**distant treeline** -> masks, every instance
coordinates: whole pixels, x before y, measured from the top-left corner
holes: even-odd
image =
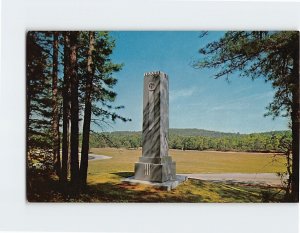
[[[280,140],[285,137],[291,138],[292,135],[290,131],[279,131],[260,133],[245,134],[233,133],[224,133],[212,131],[189,129],[189,132],[183,129],[171,129],[169,137],[169,149],[194,150],[200,150],[235,151],[262,152],[281,152]],[[90,147],[104,147],[127,148],[137,148],[142,146],[142,136],[141,132],[131,132],[121,131],[119,132],[92,133],[90,140]],[[192,133],[192,135],[187,135],[187,133]]]

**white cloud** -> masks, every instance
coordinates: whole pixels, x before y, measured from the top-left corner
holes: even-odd
[[[190,88],[186,88],[178,90],[170,91],[170,97],[169,95],[170,101],[172,101],[182,98],[188,97],[200,92],[200,90],[198,88],[194,87],[188,87]]]
[[[240,110],[249,108],[248,102],[249,103],[253,103],[253,100],[258,101],[267,99],[271,99],[272,95],[273,97],[273,92],[272,91],[268,92],[255,94],[248,96],[242,96],[244,97],[237,98],[234,100],[224,101],[213,106],[210,106],[209,112],[210,111],[214,111],[233,110]]]

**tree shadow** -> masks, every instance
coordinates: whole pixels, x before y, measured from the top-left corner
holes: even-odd
[[[176,189],[171,191],[163,190],[161,188],[148,185],[134,184],[126,182],[122,183],[117,183],[107,182],[105,183],[89,185],[90,191],[94,190],[96,194],[101,200],[99,201],[110,202],[125,202],[148,203],[173,203],[184,202],[189,203],[200,202],[204,201],[202,197],[191,192],[184,191],[182,192],[177,192]],[[129,177],[133,175],[133,173],[122,172],[124,173],[118,174],[122,177]]]
[[[279,189],[268,187],[262,188],[262,187],[221,182],[210,182],[190,179],[179,186],[175,189],[170,191],[162,190],[149,185],[133,184],[126,182],[120,182],[118,178],[125,178],[133,176],[133,172],[118,172],[109,174],[117,175],[118,179],[109,181],[104,183],[89,183],[86,187],[81,189],[80,192],[74,192],[70,183],[61,186],[58,180],[39,177],[35,176],[27,190],[27,197],[29,202],[90,202],[94,203],[99,202],[107,202],[120,203],[124,202],[143,203],[164,203],[162,202],[177,203],[181,202],[188,203],[211,202],[229,202],[233,203],[238,202],[242,203],[249,202],[281,202],[280,198],[273,196]]]
[[[109,173],[115,175],[116,175],[121,178],[126,178],[134,176],[134,172],[116,172],[112,173]]]
[[[227,200],[231,200],[228,202],[256,203],[255,202],[265,203],[268,202],[278,202],[282,201],[282,196],[280,192],[281,188],[278,193],[278,188],[274,187],[257,185],[249,184],[245,184],[226,181],[228,182],[214,182],[216,185],[216,189],[214,189],[214,193],[215,191],[222,199]]]

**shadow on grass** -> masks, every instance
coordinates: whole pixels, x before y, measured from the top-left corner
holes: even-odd
[[[96,198],[91,200],[93,202],[131,202],[154,203],[167,202],[171,203],[178,202],[202,202],[202,197],[193,193],[186,189],[180,191],[176,190],[168,191],[159,189],[152,186],[146,185],[137,185],[124,182],[125,183],[115,183],[107,182],[105,183],[89,185],[87,193]],[[124,173],[122,177],[132,176],[132,174]]]
[[[255,186],[249,186],[225,183],[223,182],[210,182],[198,180],[189,180],[180,185],[176,189],[169,191],[164,191],[148,185],[136,185],[124,182],[120,182],[119,179],[122,178],[133,176],[133,172],[117,172],[112,174],[119,178],[113,179],[103,183],[96,183],[90,184],[78,194],[73,194],[70,182],[63,187],[56,179],[36,179],[31,182],[27,190],[28,201],[33,202],[120,202],[141,202],[145,203],[162,202],[184,202],[188,203],[205,202],[280,202],[280,199],[274,198],[274,194],[279,190],[272,188],[263,188]]]
[[[121,178],[126,178],[134,176],[134,172],[117,172],[113,173],[109,173],[115,175]]]
[[[226,199],[231,201],[229,202],[251,202],[260,202],[264,203],[269,202],[278,202],[282,201],[283,197],[282,192],[280,192],[283,190],[275,187],[271,187],[257,185],[247,184],[240,184],[229,182],[216,182],[216,189],[213,191],[216,192],[222,199]]]

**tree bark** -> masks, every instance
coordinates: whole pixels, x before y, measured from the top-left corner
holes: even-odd
[[[27,145],[26,147],[28,151],[29,147],[28,149],[29,143],[28,144],[29,139],[29,134],[28,136],[30,126],[29,121],[30,123],[31,107],[31,101],[30,88],[30,84],[29,67],[30,59],[29,52],[31,48],[30,47],[30,43],[33,38],[31,34],[31,32],[28,32],[26,36],[27,36],[26,41],[26,140]],[[28,152],[27,150],[27,154],[28,156]]]
[[[299,55],[299,32],[297,38],[294,58],[293,71],[293,75],[292,98],[292,111],[291,115],[292,121],[292,184],[291,197],[293,202],[299,202],[299,126],[300,108],[299,97],[300,99],[299,90]]]
[[[60,145],[59,124],[59,117],[58,90],[58,32],[54,32],[53,35],[53,60],[52,81],[52,119],[53,141],[53,151],[54,167],[57,175],[60,176],[61,167],[60,158]]]
[[[79,175],[79,162],[78,158],[79,136],[79,125],[78,127],[79,119],[79,111],[78,88],[79,84],[77,72],[77,48],[78,32],[72,31],[74,32],[70,32],[70,69],[71,91],[71,134],[70,139],[71,161],[71,182],[74,187],[78,187]]]
[[[69,151],[69,137],[70,133],[69,129],[70,123],[69,125],[70,119],[70,97],[71,89],[69,72],[70,72],[69,68],[70,50],[69,32],[64,32],[64,71],[63,92],[63,129],[62,150],[62,164],[61,181],[65,183],[67,182],[68,174]]]
[[[27,155],[26,164],[27,188],[26,188],[28,193],[28,188],[30,184],[28,177],[28,164],[29,160],[30,144],[30,138],[29,140],[30,134],[29,136],[30,128],[31,106],[31,97],[30,78],[30,71],[29,73],[31,59],[30,52],[32,48],[31,49],[31,45],[33,38],[31,32],[28,32],[26,36],[26,157]]]
[[[93,53],[95,49],[94,44],[95,46],[95,32],[89,32],[89,47],[87,65],[87,75],[86,82],[85,99],[84,120],[83,124],[82,143],[81,159],[80,168],[80,173],[81,185],[85,187],[87,180],[88,160],[89,146],[90,127],[91,119],[91,111],[92,103],[91,98],[92,92],[93,78],[95,70],[94,68]]]

